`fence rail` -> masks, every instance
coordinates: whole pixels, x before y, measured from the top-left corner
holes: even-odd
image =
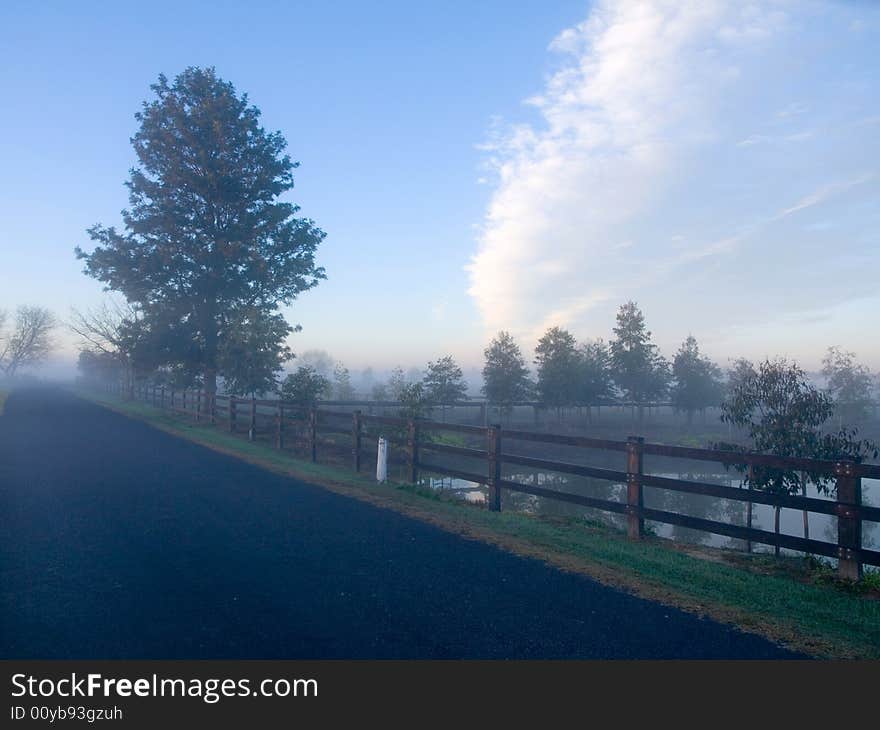
[[[744,452],[679,447],[645,442],[640,436],[621,441],[503,429],[499,425],[475,426],[363,414],[359,411],[348,414],[282,401],[216,396],[197,390],[174,391],[163,387],[143,387],[135,390],[136,399],[201,422],[221,425],[232,433],[246,433],[250,440],[267,435],[276,448],[283,449],[295,443],[305,446],[313,463],[321,451],[350,452],[352,469],[360,472],[365,454],[364,441],[377,436],[364,430],[387,426],[383,435],[402,451],[393,461],[404,464],[408,481],[416,483],[420,472],[434,473],[488,486],[488,509],[501,510],[501,489],[574,504],[626,516],[628,537],[640,540],[645,534],[645,520],[676,526],[837,559],[840,576],[858,580],[866,564],[880,567],[880,552],[862,546],[863,521],[880,522],[880,508],[862,503],[862,478],[880,479],[880,466],[849,461],[827,461]],[[645,507],[643,501],[645,487],[749,503],[793,509],[837,517],[837,541],[830,542],[789,535],[770,531]],[[760,491],[646,474],[642,464],[645,455],[708,461],[731,467],[758,466],[799,471],[834,479],[836,500]],[[626,502],[616,501],[561,491],[502,478],[503,465],[519,465],[552,472],[577,475],[626,485]],[[625,453],[625,471],[515,454],[505,448],[511,440]],[[476,448],[437,441],[438,432],[484,438],[486,448]],[[485,462],[486,470],[472,471],[437,462],[443,454]],[[123,396],[129,393],[121,388],[109,388]],[[351,439],[347,444],[326,435]],[[340,423],[343,418],[349,419],[348,427]]]

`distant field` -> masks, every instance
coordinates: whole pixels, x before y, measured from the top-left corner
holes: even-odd
[[[0,390],[0,415],[2,415],[4,411],[5,402],[8,395],[8,391]]]

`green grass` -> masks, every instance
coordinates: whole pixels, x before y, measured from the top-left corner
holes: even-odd
[[[633,542],[614,529],[586,520],[545,518],[510,512],[497,513],[450,498],[429,488],[396,484],[379,485],[373,480],[338,467],[311,463],[209,426],[199,425],[139,403],[126,403],[91,392],[80,395],[177,435],[269,468],[426,521],[470,538],[491,543],[516,553],[539,558],[563,569],[586,574],[602,582],[648,598],[727,622],[819,657],[880,658],[880,606],[873,573],[858,586],[838,583],[826,567],[800,559],[785,559],[682,546],[655,537]]]

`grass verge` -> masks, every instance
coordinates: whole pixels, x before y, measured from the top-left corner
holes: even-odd
[[[802,559],[779,559],[677,544],[654,537],[636,542],[605,526],[574,519],[550,519],[509,512],[496,513],[449,498],[434,491],[409,485],[383,484],[341,468],[304,461],[263,444],[249,442],[238,436],[204,425],[198,425],[152,407],[90,392],[77,391],[78,395],[180,437],[249,462],[424,521],[463,536],[487,542],[517,554],[537,558],[562,569],[577,572],[630,593],[734,625],[819,658],[880,658],[880,601],[873,590],[829,580],[827,571],[814,570]]]

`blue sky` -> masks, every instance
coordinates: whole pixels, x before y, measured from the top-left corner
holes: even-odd
[[[287,315],[304,328],[290,340],[294,350],[324,349],[353,368],[419,365],[450,352],[466,366],[479,366],[484,345],[497,329],[510,329],[528,352],[545,326],[563,324],[581,338],[608,337],[620,302],[637,299],[667,356],[691,332],[722,365],[730,357],[787,354],[814,368],[827,345],[840,344],[880,369],[880,343],[875,336],[880,233],[880,12],[872,2],[621,2],[271,3],[3,3],[0,13],[0,77],[6,100],[0,122],[0,245],[4,254],[0,308],[43,303],[63,319],[102,300],[101,286],[82,275],[72,247],[89,244],[84,230],[93,223],[116,224],[127,201],[123,184],[133,160],[134,115],[160,71],[171,77],[189,65],[212,65],[262,110],[265,127],[283,132],[300,166],[292,199],[329,234],[318,255],[329,279],[300,299]],[[62,333],[61,344],[70,359],[75,345]]]

